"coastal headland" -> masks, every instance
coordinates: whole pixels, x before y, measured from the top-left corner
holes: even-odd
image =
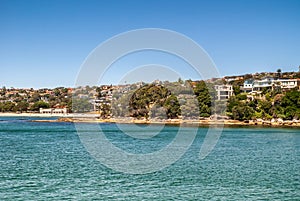
[[[254,73],[237,76],[226,76],[222,78],[214,78],[207,80],[180,80],[171,82],[156,80],[151,83],[142,82],[120,85],[80,86],[73,88],[58,87],[53,89],[30,89],[0,88],[0,116],[54,117],[39,121],[98,122],[126,123],[145,124],[169,124],[201,126],[209,125],[250,126],[299,127],[300,117],[300,72],[282,72],[279,68],[277,72]]]

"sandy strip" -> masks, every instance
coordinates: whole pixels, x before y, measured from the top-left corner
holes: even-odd
[[[33,120],[39,122],[71,122],[94,123],[107,123],[130,124],[159,124],[189,126],[210,126],[214,125],[223,126],[231,126],[235,127],[244,126],[253,126],[274,127],[293,127],[300,128],[300,122],[290,121],[277,122],[265,121],[250,121],[226,120],[212,120],[208,119],[204,120],[184,120],[180,119],[158,120],[141,120],[130,118],[125,118],[97,119],[97,114],[51,114],[29,113],[0,113],[0,117],[43,117],[45,118],[54,117],[58,118],[54,120]]]
[[[57,117],[74,118],[94,118],[98,115],[94,114],[78,114],[74,113],[62,114],[52,114],[30,113],[1,113],[0,111],[0,117],[46,117]]]
[[[0,113],[0,117],[68,117],[68,115],[62,114],[48,114],[32,113]]]
[[[244,127],[242,126],[249,127],[283,127],[281,128],[289,127],[300,128],[300,122],[287,121],[279,123],[277,122],[263,121],[257,122],[259,121],[249,121],[243,122],[245,121],[231,120],[208,120],[210,119],[204,120],[183,120],[179,119],[163,120],[160,121],[156,120],[148,120],[126,119],[114,119],[116,118],[108,119],[85,118],[60,118],[56,121],[60,122],[64,122],[85,123],[107,123],[130,124],[150,124],[169,125],[192,126],[206,126],[213,127],[211,126],[222,127]]]

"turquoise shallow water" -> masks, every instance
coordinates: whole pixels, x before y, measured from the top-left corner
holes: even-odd
[[[198,133],[194,142],[186,154],[174,164],[158,172],[139,175],[133,175],[117,172],[106,167],[92,157],[85,149],[80,140],[72,123],[40,123],[27,121],[31,119],[0,118],[0,200],[300,200],[300,129],[244,128],[225,128],[214,150],[203,160],[199,160],[199,150],[208,128],[199,128]],[[146,153],[158,150],[172,141],[178,128],[169,126],[164,128],[162,133],[148,140],[134,139],[119,132],[114,124],[105,124],[101,126],[108,134],[108,138],[117,146],[130,152],[141,153]],[[185,128],[188,134],[190,128]],[[126,129],[131,129],[129,124]]]

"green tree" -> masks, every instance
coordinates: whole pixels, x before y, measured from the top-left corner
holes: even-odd
[[[238,85],[233,85],[233,89],[234,95],[239,95],[241,92],[240,86]]]
[[[4,112],[15,112],[16,110],[15,103],[14,103],[10,101],[5,101],[7,102],[2,103],[0,107],[1,107],[1,111]]]
[[[245,94],[241,94],[241,93],[237,95],[236,94],[236,98],[239,100],[246,100],[247,99],[247,95]]]
[[[175,95],[173,95],[173,94],[169,96],[166,100],[163,106],[164,106],[164,107],[167,111],[166,110],[167,116],[167,117],[171,119],[176,118],[181,115],[181,112],[179,103]]]
[[[7,90],[5,86],[3,86],[1,91],[0,95],[4,96],[6,94]]]
[[[110,103],[106,102],[107,103],[101,103],[99,106],[100,117],[105,119],[110,117],[111,113],[111,108]]]
[[[198,101],[199,107],[199,113],[201,117],[209,117],[211,114],[212,98],[209,90],[204,81],[201,81],[197,83],[194,89],[194,93],[196,96]]]
[[[281,76],[282,69],[281,71],[281,69],[277,69],[277,77],[280,78]]]
[[[254,109],[249,106],[245,104],[240,104],[238,105],[233,107],[232,110],[232,115],[233,119],[238,120],[248,120],[252,119],[252,118],[254,114]]]
[[[261,113],[261,117],[264,119],[271,119],[273,114],[272,113],[271,109],[272,107],[272,103],[273,102],[264,100],[260,100],[258,101],[257,112]]]
[[[294,89],[295,90],[287,91],[284,97],[282,97],[281,103],[281,107],[285,108],[283,110],[286,119],[299,119],[300,117],[300,91],[298,91]]]
[[[239,101],[235,96],[231,96],[228,100],[227,105],[227,112],[230,117],[232,114],[232,110],[234,107],[239,105]]]
[[[43,101],[37,101],[39,102],[35,102],[30,108],[31,111],[39,111],[40,108],[49,108],[50,107],[49,103],[47,103]]]
[[[178,115],[180,115],[180,108],[179,103],[176,97],[173,95],[171,93],[168,89],[164,87],[159,85],[155,85],[151,84],[152,85],[146,85],[140,88],[133,93],[130,98],[129,103],[129,108],[130,116],[138,118],[149,118],[151,109],[153,106],[158,107],[165,107],[168,118],[178,118]],[[151,114],[153,117],[153,112]]]
[[[93,106],[89,101],[89,99],[85,98],[73,98],[72,101],[72,111],[76,113],[80,113],[89,112],[93,110]]]
[[[28,110],[29,104],[29,103],[25,101],[20,101],[22,102],[18,102],[16,106],[16,110],[21,112],[26,111]]]

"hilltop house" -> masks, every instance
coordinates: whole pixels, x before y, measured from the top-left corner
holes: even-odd
[[[284,90],[288,90],[298,87],[296,86],[300,86],[300,80],[294,79],[280,79],[276,80],[278,81],[283,91]]]
[[[253,85],[253,91],[261,91],[266,88],[269,89],[271,89],[273,85],[274,80],[275,79],[271,77],[267,77],[261,80],[254,80]]]
[[[253,91],[253,89],[254,79],[248,79],[250,80],[245,80],[242,88],[243,91],[248,93]]]
[[[251,79],[245,80],[242,89],[243,91],[248,93],[253,92],[259,92],[263,90],[264,89],[270,89],[279,88],[284,91],[289,90],[300,86],[300,80],[298,79],[275,79],[271,77],[267,77],[261,80],[255,80]]]

